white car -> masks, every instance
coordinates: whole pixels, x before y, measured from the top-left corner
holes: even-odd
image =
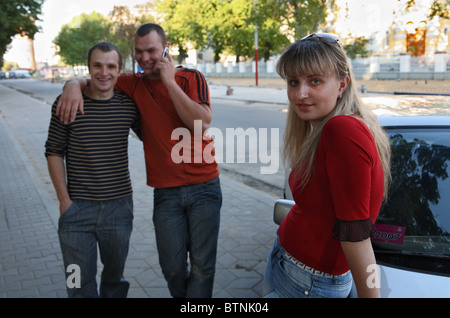
[[[391,167],[392,179],[388,200],[382,207],[375,225],[377,231],[372,239],[372,243],[380,270],[381,297],[389,298],[445,298],[450,297],[450,116],[394,116],[386,117],[380,116],[379,121],[387,131],[391,141],[392,149]],[[287,214],[294,203],[288,186],[285,190],[285,198],[277,201],[274,208],[274,222],[279,224]],[[356,291],[354,287],[350,297],[357,297]]]

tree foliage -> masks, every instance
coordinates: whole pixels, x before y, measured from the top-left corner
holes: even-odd
[[[223,55],[235,55],[237,61],[255,57],[255,26],[257,26],[259,56],[266,60],[271,56],[278,54],[292,41],[310,33],[323,29],[327,16],[328,9],[335,10],[335,0],[159,0],[154,3],[150,2],[139,6],[141,16],[133,16],[127,6],[115,6],[111,15],[106,18],[98,14],[82,15],[63,27],[54,42],[59,46],[59,52],[65,62],[72,65],[84,63],[88,48],[100,40],[111,40],[121,49],[124,58],[131,57],[134,64],[134,34],[140,23],[155,22],[155,17],[150,14],[155,9],[162,18],[159,22],[164,28],[171,46],[177,48],[179,53],[178,62],[182,63],[188,52],[188,43],[198,50],[210,48],[214,51],[214,62],[218,62]],[[353,39],[345,48],[350,58],[358,56],[364,57],[368,55],[367,47],[369,40],[362,37]],[[450,0],[433,0],[429,15],[431,17],[438,16],[442,18],[448,18]],[[397,0],[404,3],[407,10],[416,5],[416,0]]]
[[[321,24],[324,23],[327,15],[327,8],[328,0],[277,0],[276,3],[281,9],[281,14],[294,38],[298,38],[309,33],[317,31]]]
[[[258,47],[265,59],[274,54],[280,53],[283,48],[290,42],[288,37],[297,37],[302,34],[315,31],[326,18],[326,7],[329,0],[292,0],[288,1],[284,0],[214,0],[210,1],[204,0],[160,0],[156,6],[165,15],[163,24],[168,34],[170,41],[178,46],[181,54],[186,52],[185,43],[190,42],[195,44],[197,48],[213,48],[216,63],[222,54],[236,55],[237,62],[242,57],[254,57],[255,49],[255,25],[257,25],[258,37]]]
[[[162,16],[161,23],[166,32],[168,40],[172,47],[178,48],[178,62],[182,63],[189,50],[188,43],[198,50],[210,48],[214,51],[214,62],[218,62],[222,55],[236,55],[236,61],[255,57],[255,26],[257,26],[258,38],[258,56],[267,60],[272,56],[280,53],[291,41],[304,35],[318,30],[325,21],[327,8],[334,5],[334,0],[206,0],[160,0],[154,4],[150,3],[140,6],[140,16],[133,16],[127,6],[115,6],[111,15],[106,18],[106,22],[96,14],[90,17],[83,15],[62,28],[60,33],[54,42],[59,46],[60,54],[65,62],[72,65],[84,63],[87,50],[92,45],[101,40],[109,39],[119,47],[125,59],[131,57],[134,70],[134,33],[140,24],[148,22],[155,22],[155,18],[149,14],[154,9]],[[364,53],[366,41],[361,39],[352,46],[347,48],[352,52]],[[94,20],[98,31],[89,26],[90,20]],[[76,29],[73,25],[78,22]]]
[[[430,20],[437,16],[438,17],[445,19],[450,19],[450,0],[433,0],[429,9],[429,12],[428,17]],[[416,0],[396,0],[405,4],[405,9],[408,10],[416,6]]]
[[[81,14],[80,16],[76,17],[68,24],[63,25],[59,33],[53,42],[57,45],[59,54],[64,62],[69,65],[85,65],[87,60],[87,52],[92,46],[101,41],[111,41],[111,30],[112,24],[101,14],[93,11],[90,15],[86,14]]]
[[[153,6],[150,2],[143,5],[139,5],[140,16],[134,16],[130,11],[129,7],[125,6],[115,6],[111,14],[108,18],[112,23],[111,36],[112,41],[120,50],[125,61],[131,56],[132,65],[130,69],[135,70],[134,40],[134,36],[137,29],[142,24],[150,22],[155,22],[153,16],[149,14],[149,9]]]
[[[44,1],[45,0],[0,0],[0,68],[3,64],[3,56],[5,53],[14,36],[18,34],[23,36],[27,36],[33,40],[35,34],[39,31],[39,27],[35,25],[35,21],[40,20],[39,16],[41,13],[41,7]]]
[[[140,16],[134,16],[130,11],[129,7],[125,6],[114,6],[111,14],[106,17],[99,13],[83,14],[74,18],[70,23],[63,25],[60,31],[53,42],[57,45],[58,53],[66,64],[71,65],[81,65],[86,64],[88,51],[92,46],[101,41],[109,41],[115,44],[120,50],[125,62],[130,58],[132,62],[130,69],[134,70],[135,63],[134,52],[134,35],[137,29],[141,24],[149,22],[154,22],[154,18],[150,13],[153,6],[150,2],[137,6]]]
[[[350,44],[348,44],[344,45],[344,49],[346,53],[349,58],[354,59],[357,57],[359,57],[363,58],[368,57],[369,53],[367,46],[369,44],[370,40],[367,39],[363,36],[359,37],[357,37],[353,38]]]
[[[194,0],[185,0],[182,5],[180,1],[172,0],[167,0],[158,3],[157,6],[158,11],[163,12],[164,20],[161,24],[164,28],[166,32],[168,42],[173,46],[177,47],[179,52],[179,62],[181,62],[182,57],[186,55],[188,50],[187,43],[190,42],[199,48],[204,46],[203,40],[204,38],[203,30],[199,27],[202,23],[201,20],[203,17],[198,10],[201,6],[207,2],[203,0],[198,1],[198,3]]]
[[[434,0],[430,8],[429,18],[432,19],[436,16],[437,16],[444,19],[450,19],[450,0]]]

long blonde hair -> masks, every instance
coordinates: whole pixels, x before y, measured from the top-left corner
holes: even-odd
[[[277,72],[283,79],[298,74],[329,74],[334,75],[339,79],[349,76],[349,83],[346,89],[337,100],[334,110],[312,129],[310,123],[299,118],[291,105],[289,107],[284,138],[283,158],[302,179],[301,186],[305,186],[311,178],[314,172],[314,164],[317,150],[321,135],[322,129],[330,118],[340,115],[355,115],[367,125],[374,138],[381,161],[384,175],[384,197],[386,198],[391,176],[390,171],[390,146],[388,138],[385,132],[381,127],[374,113],[361,101],[347,57],[343,49],[337,41],[333,42],[319,37],[309,37],[291,44],[277,61]]]

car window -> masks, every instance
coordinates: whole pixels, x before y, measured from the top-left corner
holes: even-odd
[[[450,275],[450,141],[450,129],[388,129],[392,150],[391,167],[392,179],[388,199],[381,209],[375,226],[377,230],[372,240],[378,261],[402,267],[443,274]]]

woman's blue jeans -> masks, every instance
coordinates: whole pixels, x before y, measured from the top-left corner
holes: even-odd
[[[132,196],[127,197],[115,200],[102,201],[74,200],[70,207],[63,213],[59,219],[58,233],[65,267],[66,279],[71,276],[72,272],[67,273],[68,267],[73,264],[79,266],[81,286],[71,288],[67,286],[68,297],[113,297],[118,298],[126,297],[129,289],[129,283],[123,279],[123,273],[128,252],[133,223],[133,203]],[[100,293],[98,293],[96,280],[97,268],[97,243],[101,260],[104,266],[101,276]]]
[[[265,298],[347,298],[352,288],[352,276],[350,271],[341,275],[332,275],[319,272],[312,269],[299,262],[285,251],[279,242],[277,237],[267,262],[263,286]]]
[[[160,264],[171,294],[175,298],[210,298],[212,294],[215,271],[220,218],[220,210],[222,203],[222,196],[219,178],[199,184],[169,188],[154,189],[154,213],[153,218]]]

